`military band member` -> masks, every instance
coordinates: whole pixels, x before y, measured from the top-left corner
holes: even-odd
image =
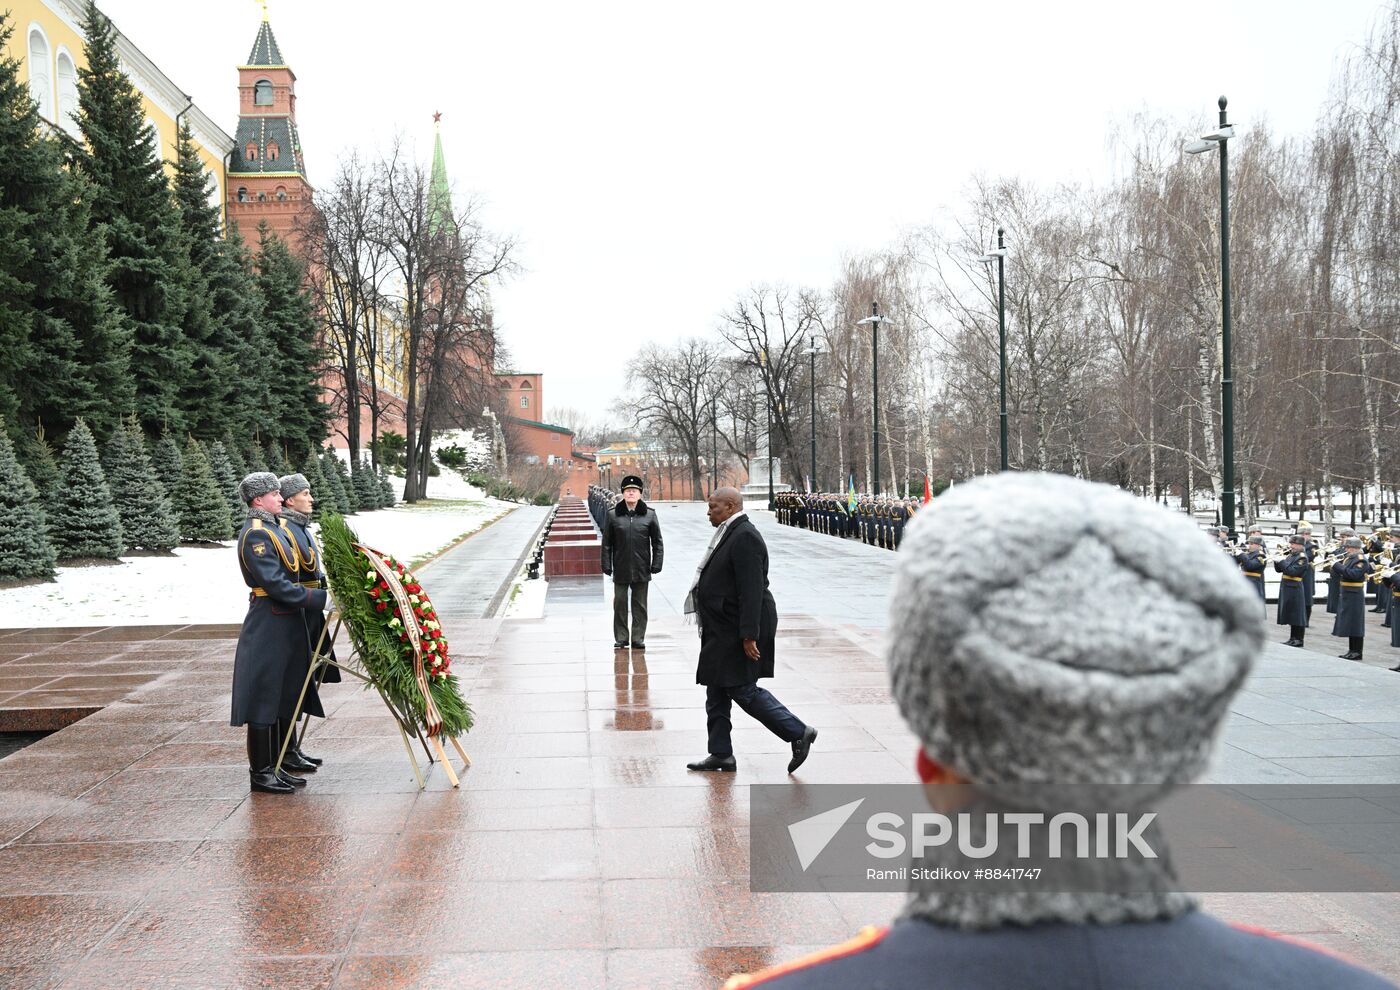
[[[1385,615],[1388,611],[1390,589],[1379,580],[1380,569],[1389,565],[1391,559],[1388,528],[1378,528],[1373,533],[1366,552],[1378,566],[1369,579],[1369,585],[1375,596],[1375,606],[1369,611]]]
[[[1304,593],[1307,612],[1311,616],[1315,595],[1316,567],[1317,546],[1312,537],[1312,529],[1311,524],[1305,521],[1300,521],[1296,531],[1304,538],[1304,549],[1308,556],[1309,568],[1304,581]]]
[[[1391,592],[1387,616],[1387,623],[1390,629],[1390,643],[1392,647],[1400,648],[1400,592],[1400,588],[1396,588],[1400,583],[1400,569],[1383,578]],[[1389,669],[1400,673],[1400,663]]]
[[[1347,541],[1355,537],[1355,531],[1348,528],[1339,530],[1339,542],[1324,555],[1324,561],[1321,570],[1328,575],[1328,588],[1326,606],[1326,611],[1330,614],[1336,614],[1339,605],[1340,579],[1335,576],[1335,566],[1344,555]]]
[[[1265,588],[1264,577],[1265,557],[1263,549],[1264,540],[1262,535],[1252,535],[1247,540],[1246,549],[1237,556],[1236,560],[1241,569],[1244,576],[1255,587],[1262,602],[1265,598]]]
[[[1274,567],[1281,577],[1276,623],[1290,626],[1290,635],[1285,645],[1299,647],[1304,646],[1304,633],[1310,621],[1304,600],[1306,585],[1306,574],[1312,570],[1306,551],[1306,538],[1301,534],[1294,534],[1290,539],[1290,553],[1282,560],[1274,562]]]
[[[288,668],[304,663],[307,652],[305,612],[323,612],[330,597],[325,590],[303,587],[299,580],[300,570],[295,540],[277,518],[283,504],[278,477],[268,471],[250,474],[240,482],[240,496],[250,510],[238,536],[239,562],[243,578],[250,589],[248,613],[242,623],[235,655],[232,689],[231,726],[246,726],[251,789],[271,793],[290,793],[305,781],[275,767],[278,748],[274,743],[274,726],[281,720],[290,721],[295,697],[287,698],[286,685]]]
[[[298,581],[305,589],[328,589],[319,545],[310,528],[315,499],[305,475],[295,473],[278,479],[283,498],[282,521],[296,542],[299,568]],[[308,646],[305,662],[289,665],[285,686],[293,706],[299,697],[315,650],[335,661],[333,645],[321,639],[327,626],[325,615],[319,612],[306,612],[305,633]],[[339,667],[323,666],[314,681],[308,685],[302,704],[303,713],[317,717],[325,717],[318,689],[321,682],[332,683],[341,681]],[[312,771],[323,762],[321,758],[306,755],[294,734],[284,757],[283,766],[302,772]],[[288,726],[279,720],[274,733],[279,746],[287,734]]]
[[[1342,659],[1361,660],[1366,627],[1364,593],[1367,574],[1373,569],[1371,563],[1362,553],[1362,541],[1354,536],[1347,539],[1344,545],[1345,555],[1333,565],[1331,572],[1332,581],[1338,586],[1338,609],[1332,632],[1332,636],[1348,638],[1349,647],[1345,654],[1340,655]]]

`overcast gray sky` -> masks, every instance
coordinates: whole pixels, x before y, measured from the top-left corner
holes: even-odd
[[[792,0],[708,0],[704,3],[616,2],[269,0],[273,32],[297,75],[298,121],[312,183],[329,180],[338,157],[353,145],[372,150],[400,130],[429,157],[435,109],[442,111],[445,152],[457,192],[482,198],[487,225],[519,238],[523,275],[493,291],[498,323],[519,370],[546,374],[546,413],[562,405],[601,415],[622,390],[621,366],[642,341],[707,333],[730,298],[753,281],[825,286],[843,254],[882,248],[904,229],[957,209],[973,173],[1016,175],[1049,182],[1094,180],[1108,172],[1107,134],[1137,111],[1204,120],[1222,92],[1242,129],[1266,119],[1277,132],[1305,133],[1321,108],[1336,59],[1363,40],[1380,0],[1172,0],[1165,2],[1010,0],[994,3]],[[256,0],[99,0],[118,26],[231,134],[237,121],[236,66],[246,59],[261,16]]]

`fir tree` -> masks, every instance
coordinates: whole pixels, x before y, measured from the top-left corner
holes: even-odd
[[[57,461],[53,448],[46,438],[44,430],[40,427],[31,432],[26,431],[22,436],[16,452],[26,473],[38,491],[40,499],[46,504],[50,502],[57,490],[59,482],[59,475]]]
[[[103,460],[107,481],[118,512],[126,549],[159,552],[169,551],[180,543],[180,537],[170,503],[147,455],[144,440],[133,420],[128,426],[114,430],[105,447]]]
[[[267,465],[267,470],[275,474],[280,478],[291,473],[291,465],[281,447],[276,444],[269,442],[265,451],[265,461]]]
[[[52,501],[51,533],[57,555],[62,559],[81,558],[118,559],[124,547],[120,518],[101,466],[94,437],[83,420],[78,420],[68,436],[60,462],[62,482]]]
[[[233,535],[228,503],[212,471],[207,455],[199,441],[192,436],[187,441],[183,454],[183,471],[177,495],[180,512],[180,529],[183,540],[197,542],[212,542],[230,539]]]
[[[341,515],[351,514],[354,510],[347,478],[343,476],[343,466],[338,457],[330,447],[321,454],[321,469],[329,490],[334,496],[333,508]]]
[[[91,230],[105,241],[109,262],[106,279],[130,333],[130,366],[135,392],[135,410],[144,428],[184,427],[178,397],[186,386],[192,357],[181,329],[189,302],[189,265],[164,168],[153,146],[141,97],[122,70],[111,23],[90,0],[84,20],[85,64],[79,71],[78,90],[84,146],[75,151],[75,163],[92,184]]]
[[[319,518],[323,510],[337,511],[334,493],[330,488],[322,472],[319,458],[313,454],[307,457],[303,464],[301,472],[307,480],[314,499],[313,518]]]
[[[181,511],[177,491],[183,472],[182,456],[179,448],[169,433],[163,431],[158,440],[151,444],[150,459],[158,478],[178,517]]]
[[[272,380],[282,371],[269,356],[273,348],[264,328],[261,296],[256,287],[251,256],[236,227],[231,225],[226,238],[217,241],[208,277],[210,298],[219,323],[218,341],[223,351],[222,358],[231,388],[224,401],[227,420],[225,427],[233,436],[253,437],[272,408]],[[239,447],[227,440],[226,447],[232,455]]]
[[[8,436],[0,430],[0,580],[54,580],[56,555],[47,533],[44,513],[40,506],[37,491],[18,461]]]
[[[378,473],[378,479],[380,487],[382,493],[381,506],[385,508],[392,507],[396,504],[397,498],[395,489],[387,474],[381,466]]]
[[[313,303],[305,287],[305,268],[282,240],[268,230],[265,225],[259,228],[260,240],[257,262],[257,284],[263,303],[265,327],[275,349],[270,363],[281,372],[272,379],[272,407],[276,410],[278,437],[294,456],[299,457],[316,448],[327,437],[328,407],[321,399],[322,387],[320,382],[325,361],[319,345]]]
[[[0,54],[0,238],[0,422],[47,425],[65,432],[80,415],[102,436],[114,428],[133,400],[127,358],[129,343],[105,282],[106,260],[102,239],[91,236],[89,210],[90,189],[84,179],[65,168],[60,141],[41,122],[26,85],[18,80],[19,62]],[[0,53],[7,49],[12,29],[10,17],[0,12]]]
[[[172,190],[179,217],[180,241],[188,274],[188,289],[182,329],[190,363],[185,389],[177,399],[188,427],[197,437],[212,438],[228,425],[229,398],[239,382],[230,372],[228,355],[220,342],[222,334],[215,321],[211,285],[219,269],[218,248],[222,227],[220,210],[210,199],[212,180],[199,156],[187,121],[178,130]]]
[[[354,488],[356,502],[360,508],[367,511],[379,508],[382,496],[381,492],[371,469],[357,457],[351,475]]]
[[[243,504],[239,493],[239,483],[243,475],[236,474],[224,444],[216,440],[208,445],[208,457],[211,471],[228,504],[230,521],[235,530],[241,526],[246,513],[246,508]]]
[[[223,446],[235,480],[240,481],[249,473],[249,469],[240,452],[238,444],[230,436],[225,439]]]
[[[247,469],[246,474],[265,472],[270,470],[259,447],[254,443],[245,448],[245,461]]]

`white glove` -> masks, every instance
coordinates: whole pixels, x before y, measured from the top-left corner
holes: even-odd
[[[339,606],[337,602],[331,593],[327,591],[325,611],[326,616],[330,617],[340,611]]]

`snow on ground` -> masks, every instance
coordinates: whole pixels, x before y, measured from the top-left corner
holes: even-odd
[[[504,618],[540,618],[544,616],[549,583],[542,578],[528,580],[518,575],[508,606],[504,614]]]
[[[235,545],[230,542],[214,547],[180,547],[173,557],[130,557],[111,565],[59,568],[57,582],[0,590],[0,627],[208,623],[240,623],[246,614],[248,593],[237,563]],[[518,507],[514,504],[489,498],[470,501],[438,501],[356,514],[347,520],[363,542],[408,562],[424,558]]]

